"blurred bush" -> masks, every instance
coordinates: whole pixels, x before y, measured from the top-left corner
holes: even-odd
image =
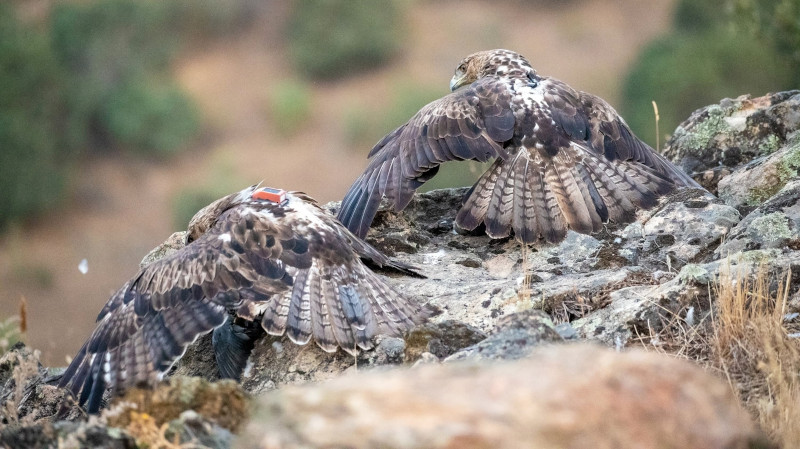
[[[205,186],[200,188],[192,187],[180,190],[174,197],[172,201],[173,207],[173,223],[175,229],[186,230],[191,219],[199,210],[218,199],[223,197],[231,192],[221,190],[212,186]]]
[[[261,0],[161,0],[166,15],[174,33],[180,36],[181,40],[186,42],[223,37],[229,35],[234,34],[250,23],[259,14],[268,9],[272,3]]]
[[[800,87],[800,0],[727,0],[727,6],[733,10],[737,29],[751,31],[753,35],[772,46],[782,55],[786,57],[792,65],[794,87]]]
[[[69,85],[68,95],[70,116],[69,138],[73,145],[111,151],[120,149],[151,154],[169,154],[186,145],[198,127],[198,118],[187,95],[167,82],[169,65],[179,45],[179,37],[170,21],[170,2],[159,2],[127,0],[107,0],[87,3],[62,3],[55,6],[52,15],[51,36],[54,50],[62,65],[67,70]]]
[[[36,28],[19,23],[14,3],[0,2],[0,170],[0,229],[11,222],[45,210],[61,201],[70,163],[79,151],[125,151],[150,155],[167,156],[186,147],[198,130],[199,116],[190,98],[171,81],[170,66],[179,49],[205,38],[215,38],[241,29],[266,5],[259,0],[234,0],[223,2],[212,0],[96,0],[76,2],[53,2],[47,22]]]
[[[213,160],[208,164],[209,169],[202,174],[202,183],[196,183],[181,189],[173,196],[172,205],[173,224],[176,229],[186,229],[191,218],[201,209],[216,200],[232,193],[242,190],[247,185],[241,185],[241,180],[236,175],[237,168],[236,159],[229,151],[224,151],[213,156]]]
[[[361,2],[345,0],[296,0],[294,4],[288,30],[289,51],[296,69],[304,75],[314,79],[332,79],[344,77],[383,64],[396,54],[400,46],[403,11],[400,0],[375,0],[368,2]]]
[[[655,122],[651,101],[656,101],[659,110],[661,134],[669,134],[696,109],[706,105],[719,102],[722,98],[750,93],[756,95],[791,88],[793,75],[789,61],[777,53],[774,48],[744,33],[739,33],[733,28],[731,16],[723,14],[725,1],[681,0],[677,5],[673,32],[649,44],[634,64],[623,86],[622,114],[637,135],[654,146],[656,141]]]
[[[284,80],[274,85],[269,95],[269,113],[273,126],[282,136],[287,137],[294,135],[309,118],[311,114],[311,106],[312,94],[307,84],[294,80]]]
[[[100,109],[102,125],[120,146],[159,156],[167,156],[173,154],[188,142],[198,129],[199,118],[194,105],[182,91],[174,85],[148,82],[141,80],[133,80],[112,90],[107,100]]]
[[[58,203],[61,199],[70,154],[59,139],[63,123],[60,111],[63,102],[61,73],[45,37],[37,31],[18,22],[13,8],[0,3],[0,192],[0,229],[17,219],[40,212]]]

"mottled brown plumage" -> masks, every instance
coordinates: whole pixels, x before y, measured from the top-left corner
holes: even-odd
[[[134,385],[153,385],[184,352],[187,346],[199,336],[223,325],[231,312],[246,320],[259,319],[264,330],[271,335],[286,335],[298,345],[314,340],[323,350],[331,352],[340,347],[349,352],[372,347],[371,338],[379,333],[398,335],[426,317],[430,311],[407,300],[363,264],[362,258],[380,266],[406,267],[390,260],[351,233],[307,196],[290,192],[285,203],[252,198],[255,186],[217,201],[200,211],[191,222],[185,247],[145,267],[110,298],[98,317],[97,327],[67,369],[59,385],[71,389],[90,412],[97,411],[107,387],[118,391]],[[242,364],[248,353],[229,355],[238,348],[218,346],[215,340],[218,362]],[[236,344],[236,336],[220,333],[222,344]]]
[[[423,107],[414,117],[381,140],[369,153],[370,161],[365,171],[353,184],[344,198],[338,217],[356,235],[364,237],[384,196],[397,212],[406,207],[416,189],[436,174],[441,163],[454,160],[496,161],[472,188],[456,218],[456,226],[470,231],[484,223],[488,235],[494,238],[506,237],[513,231],[517,239],[524,243],[561,241],[569,228],[582,233],[598,232],[605,221],[627,222],[633,220],[636,209],[653,207],[657,198],[681,186],[701,187],[637,137],[609,104],[593,95],[575,90],[559,80],[538,75],[523,56],[509,50],[493,50],[473,54],[461,61],[451,82],[452,93]]]

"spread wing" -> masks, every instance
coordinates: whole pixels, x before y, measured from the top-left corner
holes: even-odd
[[[577,91],[557,80],[544,78],[529,92],[520,92],[518,109],[524,110],[525,119],[518,121],[518,133],[521,137],[509,156],[498,160],[476,183],[457,216],[456,223],[462,228],[471,230],[484,222],[488,236],[496,238],[507,237],[512,229],[519,240],[526,243],[536,242],[540,238],[552,243],[561,242],[569,228],[582,233],[597,232],[608,219],[624,223],[633,220],[637,209],[653,207],[658,197],[680,186],[700,187],[693,180],[636,137],[613,108],[600,98]]]
[[[512,92],[509,82],[495,77],[487,77],[427,105],[406,123],[382,139],[369,153],[370,161],[364,173],[358,177],[344,198],[337,218],[357,236],[364,237],[377,211],[381,198],[386,196],[396,211],[402,210],[411,199],[413,192],[436,173],[440,164],[447,161],[473,159],[484,162],[491,158],[503,156],[503,143],[513,138],[515,119],[511,106]]]
[[[60,385],[73,391],[90,412],[97,412],[106,389],[121,390],[134,385],[152,385],[180,357],[191,342],[225,322],[228,310],[253,310],[255,305],[266,304],[262,325],[267,332],[277,335],[285,333],[296,343],[305,344],[312,338],[325,350],[371,348],[370,338],[377,333],[399,334],[424,318],[428,312],[401,297],[363,264],[351,245],[357,238],[316,206],[295,200],[300,211],[275,207],[273,211],[264,213],[249,206],[240,206],[224,212],[210,230],[182,249],[146,267],[114,294],[99,315],[97,327],[65,372]]]
[[[586,115],[589,119],[589,138],[592,148],[596,152],[602,152],[608,161],[618,160],[635,162],[650,168],[668,178],[677,186],[697,188],[703,188],[687,174],[675,166],[646,143],[635,136],[623,118],[604,100],[591,94],[580,92],[580,100]]]
[[[231,210],[221,217],[217,225],[194,242],[174,253],[145,267],[113,295],[98,316],[97,327],[75,357],[61,380],[61,386],[70,388],[90,412],[97,411],[106,388],[121,390],[134,385],[151,385],[180,357],[191,342],[223,323],[228,309],[235,308],[248,298],[268,296],[288,289],[292,281],[286,270],[290,264],[310,265],[310,258],[295,249],[282,248],[282,242],[292,241],[290,230],[253,215],[241,221],[236,210]]]

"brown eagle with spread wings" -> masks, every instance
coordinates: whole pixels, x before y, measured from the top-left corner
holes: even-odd
[[[598,232],[606,221],[627,222],[634,220],[636,209],[652,207],[658,198],[681,186],[701,188],[696,182],[635,136],[625,122],[608,103],[596,96],[575,90],[559,80],[538,75],[523,55],[507,50],[492,50],[472,54],[461,61],[450,84],[452,93],[425,106],[407,122],[382,139],[371,151],[369,165],[347,192],[337,217],[358,237],[365,236],[384,196],[397,212],[406,207],[416,189],[436,174],[441,163],[454,160],[495,161],[470,190],[456,218],[456,226],[470,231],[485,223],[487,235],[493,238],[508,237],[513,229],[516,239],[524,243],[532,243],[542,239],[554,244],[564,239],[568,229],[583,233]]]
[[[302,345],[313,339],[324,351],[367,349],[373,346],[371,338],[378,334],[398,335],[427,317],[431,310],[408,301],[368,268],[362,261],[406,271],[409,267],[389,259],[351,233],[304,194],[254,186],[216,201],[199,212],[191,221],[185,247],[145,267],[113,295],[99,314],[96,328],[63,375],[59,386],[69,388],[90,413],[98,411],[105,391],[109,388],[119,391],[134,385],[154,385],[197,337],[213,330],[215,355],[223,377],[238,377],[252,346],[247,330],[230,322],[229,312],[239,319],[251,322],[260,318],[260,328],[272,335],[287,335],[293,342]]]

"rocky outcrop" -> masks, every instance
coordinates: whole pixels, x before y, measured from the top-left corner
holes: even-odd
[[[373,444],[399,447],[450,445],[569,447],[624,447],[636,435],[655,448],[665,435],[673,435],[676,447],[737,447],[755,436],[752,425],[733,406],[719,384],[685,363],[652,354],[615,354],[592,347],[573,348],[570,342],[589,341],[625,352],[677,320],[685,327],[703,321],[713,311],[713,286],[721,270],[736,267],[746,274],[760,264],[777,273],[800,268],[800,181],[797,176],[800,135],[800,91],[757,98],[741,97],[699,110],[680,126],[666,150],[720,198],[698,188],[678,191],[625,227],[611,223],[601,232],[589,236],[570,232],[561,244],[523,248],[512,239],[491,240],[479,232],[462,235],[453,232],[453,221],[466,189],[444,189],[417,195],[402,214],[381,208],[367,240],[391,257],[419,268],[425,279],[384,271],[390,283],[411,297],[436,307],[441,313],[403,337],[377,337],[375,348],[352,356],[343,352],[327,353],[313,345],[297,346],[285,338],[266,336],[257,341],[239,388],[219,381],[209,335],[195,342],[170,374],[174,395],[157,393],[167,401],[184,404],[168,416],[151,414],[152,406],[130,398],[116,400],[100,418],[86,425],[85,416],[61,391],[46,382],[51,373],[36,363],[34,354],[18,348],[0,361],[0,398],[8,427],[0,433],[0,444],[32,437],[64,438],[64,431],[85,435],[105,434],[125,445],[155,428],[161,436],[186,441],[190,436],[210,447],[227,447],[237,429],[221,415],[243,420],[244,413],[199,406],[217,396],[235,398],[264,397],[251,429],[261,425],[271,433],[248,431],[255,447],[276,447]],[[152,261],[184,246],[185,233],[176,233],[142,262]],[[786,316],[800,312],[800,295],[793,284]],[[616,432],[597,432],[598,420],[605,415]],[[615,401],[623,405],[613,413],[604,408]],[[337,203],[324,206],[335,213]]]
[[[717,193],[717,184],[735,169],[740,168],[745,171],[744,166],[754,160],[768,156],[785,147],[790,135],[800,129],[800,91],[789,91],[753,98],[747,95],[734,99],[724,99],[719,104],[707,106],[696,111],[675,130],[663,153],[689,173],[697,173],[696,180],[713,193]]]

